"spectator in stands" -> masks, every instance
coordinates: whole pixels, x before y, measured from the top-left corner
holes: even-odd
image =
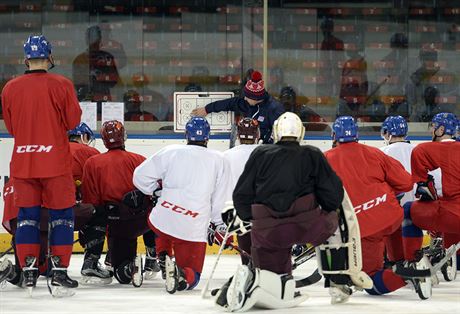
[[[128,90],[124,95],[123,100],[127,111],[124,116],[124,121],[158,121],[157,117],[152,114],[153,113],[147,112],[142,110],[142,98],[137,91],[133,90]]]
[[[111,54],[101,49],[101,44],[102,38],[100,26],[90,26],[86,32],[86,40],[88,47],[86,51],[78,55],[73,61],[72,67],[73,73],[73,79],[79,100],[102,101],[112,101],[111,89],[120,81],[119,75],[114,56]]]
[[[317,75],[322,78],[322,83],[317,84],[317,90],[318,96],[338,97],[340,88],[340,75],[341,77],[340,69],[344,59],[344,44],[342,40],[333,35],[334,27],[334,22],[332,18],[328,17],[324,17],[320,24],[320,28],[323,35],[323,39],[321,43],[319,54],[319,63]]]

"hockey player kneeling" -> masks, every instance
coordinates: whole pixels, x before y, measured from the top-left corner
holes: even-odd
[[[346,300],[351,293],[349,286],[354,284],[365,288],[372,285],[368,277],[360,272],[359,233],[353,220],[353,215],[341,213],[341,217],[352,217],[339,219],[338,210],[344,197],[344,192],[342,183],[319,150],[311,146],[299,146],[304,134],[304,128],[298,116],[292,113],[285,113],[274,123],[274,137],[275,145],[263,145],[255,149],[246,164],[233,193],[234,211],[231,207],[225,211],[223,220],[230,224],[230,229],[235,230],[246,221],[252,221],[251,238],[251,250],[252,266],[239,266],[236,273],[220,290],[217,296],[216,303],[229,311],[245,311],[254,306],[272,309],[294,307],[309,298],[295,290],[296,283],[292,275],[291,248],[296,243],[311,243],[316,247],[332,237],[330,246],[320,247],[319,256],[331,256],[332,264],[326,263],[326,258],[320,258],[324,265],[320,268],[326,277],[326,285],[339,289],[331,290],[334,303]],[[352,269],[345,268],[351,258],[355,259]],[[355,253],[347,258],[348,251],[354,248]],[[346,231],[358,232],[358,236],[354,237]],[[348,239],[357,239],[357,243],[349,243]],[[350,220],[353,229],[346,228]]]

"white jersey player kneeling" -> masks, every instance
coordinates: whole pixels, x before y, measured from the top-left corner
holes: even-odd
[[[249,159],[233,193],[234,206],[227,207],[221,216],[232,231],[240,230],[248,225],[247,221],[251,220],[251,264],[239,266],[235,274],[217,293],[216,303],[228,312],[241,312],[249,310],[252,306],[274,309],[294,307],[309,298],[295,289],[302,286],[292,277],[291,250],[292,245],[298,243],[312,243],[316,248],[319,265],[319,272],[325,276],[325,286],[329,288],[333,303],[342,303],[347,301],[352,292],[351,287],[356,286],[357,289],[372,288],[372,280],[360,270],[362,265],[359,228],[354,211],[340,180],[332,170],[324,156],[318,149],[311,146],[300,146],[304,130],[302,123],[295,114],[285,113],[275,122],[274,129],[275,145],[263,145],[255,149]],[[266,200],[270,205],[261,204],[261,200]],[[276,198],[270,197],[276,193]]]
[[[172,294],[178,291],[193,289],[199,282],[205,257],[207,239],[211,237],[213,242],[223,238],[219,234],[224,226],[221,218],[221,211],[225,203],[227,187],[230,183],[229,166],[220,152],[207,148],[210,131],[210,127],[206,119],[199,117],[193,117],[187,122],[186,129],[187,145],[170,145],[162,149],[147,159],[135,169],[133,179],[133,183],[143,194],[150,195],[161,187],[161,194],[149,217],[149,225],[156,235],[156,248],[162,272],[164,276],[166,291]],[[208,228],[211,221],[213,228]]]

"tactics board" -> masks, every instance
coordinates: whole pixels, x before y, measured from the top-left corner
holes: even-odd
[[[190,114],[193,109],[206,106],[209,103],[215,101],[233,97],[235,93],[231,92],[174,92],[174,132],[183,132],[187,123],[191,116]],[[212,132],[231,132],[232,124],[234,120],[234,112],[220,112],[218,113],[212,113],[207,115],[206,118],[210,124]]]

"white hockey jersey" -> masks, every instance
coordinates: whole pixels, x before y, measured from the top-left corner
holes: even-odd
[[[415,145],[407,142],[396,142],[389,145],[380,148],[384,153],[392,157],[397,160],[403,165],[407,172],[411,173],[411,157],[412,151]],[[435,186],[437,190],[438,195],[441,196],[442,195],[441,172],[439,168],[429,173],[434,177],[435,182]],[[414,201],[415,199],[416,184],[414,184],[414,189],[410,192],[406,192],[400,203],[403,205],[404,204],[409,201]]]
[[[231,201],[234,188],[238,180],[244,169],[246,163],[254,149],[260,145],[254,144],[250,145],[242,144],[225,151],[223,154],[225,159],[228,161],[230,167],[231,173],[231,183],[228,187],[227,193],[228,197],[227,201]]]
[[[162,191],[157,203],[149,217],[150,223],[159,230],[174,237],[188,241],[201,242],[206,242],[208,226],[210,222],[221,223],[221,212],[224,207],[228,187],[231,182],[229,167],[227,162],[223,157],[222,153],[205,147],[193,145],[171,145],[162,149],[139,165],[134,172],[133,182],[136,187],[146,195],[151,195],[158,186],[157,180],[162,180]]]

